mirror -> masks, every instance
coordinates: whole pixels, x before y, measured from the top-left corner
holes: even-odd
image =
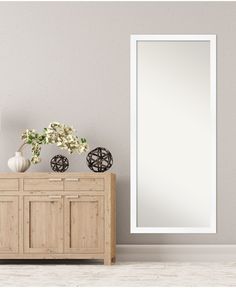
[[[131,42],[131,233],[216,233],[216,35],[131,35]]]

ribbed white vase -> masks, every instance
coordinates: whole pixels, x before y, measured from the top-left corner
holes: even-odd
[[[15,156],[9,159],[8,162],[8,167],[14,172],[25,172],[30,166],[30,160],[22,156],[22,152],[15,152]]]

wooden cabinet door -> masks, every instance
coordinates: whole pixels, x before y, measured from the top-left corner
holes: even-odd
[[[50,196],[24,196],[24,253],[63,253],[63,201],[62,196],[52,195]]]
[[[64,241],[64,249],[65,253],[102,253],[104,250],[104,203],[103,196],[83,196],[73,195],[71,196],[65,196],[65,208],[64,212],[65,222],[64,232],[65,230]]]
[[[18,223],[19,225],[18,206],[18,196],[0,196],[0,253],[18,253],[18,242],[19,230]]]

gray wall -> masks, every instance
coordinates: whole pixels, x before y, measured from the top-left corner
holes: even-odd
[[[111,150],[115,161],[112,171],[117,172],[117,242],[142,244],[169,243],[179,244],[194,243],[198,244],[217,243],[236,243],[236,130],[234,126],[236,118],[235,108],[236,100],[236,42],[235,38],[236,24],[236,3],[215,2],[149,2],[104,2],[98,3],[88,2],[28,3],[0,2],[0,103],[2,114],[0,150],[1,171],[8,171],[6,161],[12,155],[19,145],[21,132],[26,128],[42,129],[51,121],[55,120],[71,124],[78,130],[78,134],[87,138],[91,148],[101,145]],[[211,235],[176,235],[130,235],[129,230],[129,192],[129,83],[129,42],[130,34],[154,34],[205,34],[210,33],[217,34],[218,48],[217,58],[218,74],[217,88],[218,100],[218,131],[217,179],[218,199],[218,233]],[[53,146],[43,147],[43,162],[31,168],[31,171],[49,171],[48,159],[60,151]],[[85,155],[81,156],[71,156],[71,171],[88,171],[85,162]],[[150,145],[150,151],[155,148]]]

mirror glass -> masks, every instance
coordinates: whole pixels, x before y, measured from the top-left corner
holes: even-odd
[[[131,233],[216,233],[216,228],[216,126],[215,112],[216,108],[215,81],[215,35],[132,35],[131,40]]]

